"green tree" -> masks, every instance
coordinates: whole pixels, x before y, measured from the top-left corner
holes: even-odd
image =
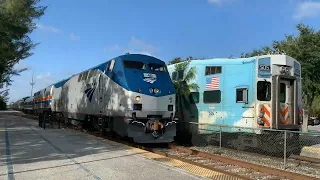
[[[190,113],[191,112],[190,107],[190,101],[189,97],[190,95],[190,91],[198,91],[199,86],[195,83],[193,81],[197,73],[195,67],[189,67],[190,62],[193,58],[190,55],[185,61],[181,58],[176,58],[172,61],[170,62],[176,62],[175,65],[175,71],[178,72],[179,79],[177,81],[173,81],[175,89],[176,89],[176,102],[177,110],[178,108],[177,114],[180,120],[178,121],[180,122],[178,128],[177,126],[177,130],[182,132],[181,133],[177,133],[182,137],[178,137],[180,142],[181,140],[187,142],[191,138],[190,134],[186,134],[182,133],[187,131],[185,130],[189,128],[189,124],[186,121],[185,117],[185,113]]]
[[[11,78],[15,75],[20,75],[20,73],[28,69],[25,68],[23,69],[14,69],[14,65],[33,54],[31,51],[37,44],[33,42],[29,37],[29,34],[36,28],[35,23],[32,21],[41,17],[47,7],[41,6],[37,6],[38,0],[0,0],[0,89],[9,86],[12,82]],[[6,96],[1,96],[4,94],[0,94],[0,102],[7,103],[8,89],[5,88]]]
[[[4,90],[0,91],[0,110],[6,110],[7,108],[7,103],[9,98],[8,94],[9,96],[9,89]]]
[[[33,43],[28,35],[36,28],[35,23],[32,21],[41,17],[44,13],[46,7],[40,6],[36,6],[39,0],[2,0],[0,3],[0,83],[10,85],[12,75],[19,74],[22,70],[14,70],[13,68],[15,64],[24,59],[32,55],[31,51],[37,44]]]
[[[302,78],[304,103],[307,109],[311,110],[312,104],[316,96],[319,96],[320,92],[320,81],[319,83],[320,75],[320,71],[317,70],[320,69],[320,31],[316,31],[312,28],[303,24],[299,24],[296,26],[299,32],[298,36],[292,35],[286,35],[284,40],[280,41],[274,41],[271,47],[266,46],[258,50],[254,50],[251,53],[241,54],[242,57],[249,57],[259,55],[268,54],[271,52],[283,52],[288,55],[296,59],[301,63],[302,69]]]

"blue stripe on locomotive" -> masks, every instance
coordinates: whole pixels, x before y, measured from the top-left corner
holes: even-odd
[[[224,125],[235,126],[243,117],[244,112],[254,105],[254,98],[256,94],[255,86],[256,62],[256,57],[249,58],[223,59],[192,60],[187,68],[195,67],[197,72],[195,79],[191,83],[196,83],[199,87],[199,101],[196,105],[198,113],[198,122],[208,124],[220,124]],[[213,77],[219,77],[219,89],[221,92],[221,103],[212,103],[208,104],[203,102],[203,95],[204,91],[211,91],[206,89],[206,85],[207,79],[211,79]],[[240,103],[236,103],[236,88],[248,88],[248,104]],[[222,66],[222,73],[209,75],[205,75],[206,66]],[[174,69],[174,65],[169,65],[168,67],[170,73],[172,73]],[[208,126],[204,126],[204,129],[211,129],[213,130],[217,128]],[[251,122],[255,119],[251,118]]]
[[[148,66],[145,70],[131,69],[125,69],[123,64],[123,60],[132,61],[138,61],[148,63],[155,63],[160,64],[166,66],[164,62],[156,58],[150,56],[139,54],[130,54],[126,55],[122,55],[112,59],[116,59],[114,68],[112,72],[105,71],[110,64],[111,60],[101,64],[97,66],[87,70],[86,71],[97,69],[104,73],[104,70],[106,75],[113,81],[118,84],[125,89],[129,91],[138,92],[138,88],[140,89],[142,94],[146,94],[146,95],[159,97],[168,95],[175,94],[175,89],[168,73],[169,72],[151,71]],[[143,81],[143,73],[151,73],[156,74],[157,78],[154,83],[150,83]],[[55,84],[55,87],[58,88],[64,85],[70,78],[59,82]],[[149,91],[149,88],[157,88],[160,90],[161,94],[154,94]],[[84,72],[78,73],[80,74]]]

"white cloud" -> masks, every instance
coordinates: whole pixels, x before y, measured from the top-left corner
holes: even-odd
[[[142,53],[146,53],[150,55],[155,53],[157,50],[153,45],[149,44],[142,40],[138,39],[134,36],[132,36],[130,40],[129,46],[134,50],[132,51],[136,51]]]
[[[37,25],[36,23],[36,27],[40,29],[54,33],[60,33],[63,31],[55,27],[43,25],[43,24],[38,23]]]
[[[51,74],[52,73],[48,72],[45,74],[40,74],[36,76],[36,79],[40,80],[49,78],[50,76],[51,78]]]
[[[70,35],[70,39],[74,41],[76,40],[80,40],[80,37],[75,34],[76,33],[71,33]]]
[[[121,51],[121,53],[141,54],[152,55],[154,55],[158,50],[156,47],[148,43],[143,40],[139,39],[134,36],[132,36],[126,46],[121,46],[117,44],[115,44],[109,47],[105,47],[104,50],[105,51]]]
[[[54,27],[46,25],[39,23],[37,23],[36,26],[38,28],[45,31],[53,33],[60,33],[65,35],[69,33],[67,33],[65,34],[61,29]],[[69,34],[69,39],[73,41],[78,40],[80,40],[80,36],[77,35],[73,32]]]
[[[293,17],[296,19],[310,18],[319,16],[320,14],[320,1],[317,2],[313,1],[304,1],[306,2],[299,3],[297,6],[296,11]]]
[[[26,64],[22,61],[20,61],[20,62],[14,65],[14,69],[19,70],[23,69],[27,69],[30,70],[31,68],[32,67]]]

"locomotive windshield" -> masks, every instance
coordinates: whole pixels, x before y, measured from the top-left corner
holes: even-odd
[[[125,68],[134,69],[142,70],[146,70],[146,64],[148,64],[148,66],[152,72],[153,71],[167,72],[167,69],[165,64],[151,63],[146,63],[139,61],[123,61],[124,63]]]
[[[136,61],[123,61],[124,63],[124,65],[126,68],[135,69],[145,70],[146,66],[145,68],[145,64],[144,62]]]
[[[153,63],[149,63],[149,66],[150,70],[155,71],[167,71],[166,65],[159,64]]]
[[[257,99],[260,101],[270,101],[271,99],[271,83],[266,81],[258,81],[257,86]]]

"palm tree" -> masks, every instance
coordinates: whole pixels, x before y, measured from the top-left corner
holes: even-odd
[[[199,88],[197,84],[192,82],[195,78],[197,72],[196,71],[195,67],[188,68],[188,66],[192,59],[193,58],[189,57],[188,60],[183,61],[175,65],[175,72],[178,72],[178,80],[173,82],[176,90],[176,100],[177,114],[179,117],[179,122],[180,122],[177,128],[178,134],[182,134],[180,131],[186,132],[186,127],[189,127],[189,123],[186,123],[189,121],[186,121],[185,117],[185,113],[190,111],[190,101],[189,97],[190,95],[190,91],[198,91]],[[188,140],[190,138],[190,133],[188,134],[184,134],[183,133],[182,137],[176,137],[178,138],[184,141],[184,140]],[[185,136],[189,136],[189,137],[186,138]]]

